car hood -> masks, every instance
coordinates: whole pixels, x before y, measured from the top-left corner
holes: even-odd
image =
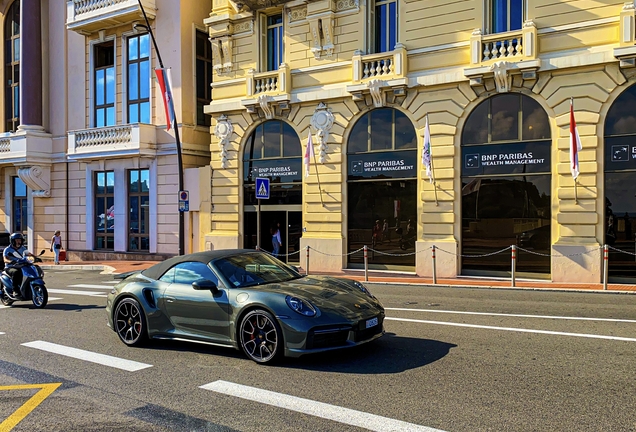
[[[268,290],[291,296],[296,296],[309,301],[320,309],[322,313],[333,312],[349,318],[357,318],[364,310],[370,310],[374,313],[385,311],[377,299],[366,293],[362,292],[353,280],[323,276],[308,276],[303,278],[277,284],[271,284],[267,286]]]

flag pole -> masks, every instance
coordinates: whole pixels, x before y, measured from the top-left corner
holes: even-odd
[[[577,180],[578,175],[577,177],[574,178],[574,196],[575,204],[578,205],[577,186],[578,181]],[[570,152],[572,152],[572,148],[571,148],[573,144],[572,139],[572,137],[570,137]],[[571,96],[571,107],[573,111],[573,96]]]
[[[436,181],[434,177],[434,167],[431,146],[432,148],[432,141],[430,138],[430,125],[428,116],[428,112],[426,115],[426,122],[429,132],[429,157],[431,168],[431,172],[433,176],[433,184],[434,188],[435,204],[437,206],[439,206],[438,202],[437,189]]]
[[[321,206],[325,207],[322,194],[322,189],[320,183],[318,171],[315,154],[315,151],[313,151],[313,138],[311,141],[312,149],[311,154],[313,154],[313,157],[317,180],[318,185],[320,194]],[[309,134],[311,135],[312,134],[311,127],[310,125],[309,130]]]

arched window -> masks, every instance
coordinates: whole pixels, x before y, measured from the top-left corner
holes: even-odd
[[[370,111],[361,117],[354,125],[349,136],[347,145],[348,165],[347,199],[348,203],[348,251],[353,252],[366,245],[370,247],[369,258],[369,267],[378,269],[390,266],[397,268],[401,266],[412,267],[415,263],[415,255],[407,253],[414,251],[417,228],[417,142],[415,127],[405,114],[393,108],[383,108]],[[363,264],[363,253],[355,253],[349,256],[349,266],[355,268]]]
[[[20,0],[15,0],[9,9],[5,18],[4,29],[5,53],[4,51],[5,67],[5,131],[15,131],[19,124],[19,89],[20,67]]]
[[[604,242],[617,249],[610,249],[609,268],[609,275],[615,280],[623,278],[636,278],[633,256],[615,250],[619,249],[631,253],[635,252],[634,232],[636,217],[636,190],[634,186],[636,182],[636,115],[634,108],[636,101],[636,86],[632,85],[619,96],[612,105],[606,117],[604,132],[605,174],[604,184],[605,198],[605,223],[604,230],[605,238]]]
[[[519,94],[495,95],[484,101],[471,112],[462,133],[462,255],[462,271],[467,274],[506,272],[510,271],[510,255],[503,253],[482,257],[475,256],[489,254],[516,244],[519,248],[517,267],[518,272],[541,273],[550,273],[550,257],[551,237],[550,225],[551,217],[551,143],[548,116],[541,106],[532,98]]]
[[[289,262],[298,262],[300,257],[298,253],[302,228],[302,152],[300,140],[296,132],[288,123],[278,120],[271,120],[258,125],[246,141],[243,158],[244,170],[243,176],[244,184],[244,248],[254,248],[257,244],[264,250],[272,251],[272,236],[269,231],[275,227],[279,228],[282,244],[279,252],[281,260]],[[270,199],[256,200],[255,178],[268,178],[270,183]],[[258,213],[257,208],[261,208],[260,217],[261,234],[257,242]]]

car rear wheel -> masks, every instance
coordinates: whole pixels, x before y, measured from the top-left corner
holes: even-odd
[[[278,358],[282,350],[283,341],[281,329],[274,317],[269,313],[263,310],[258,309],[249,312],[242,320],[240,326],[240,339],[241,347],[247,356],[254,361],[262,364],[271,362]]]
[[[144,315],[140,305],[134,298],[126,298],[119,302],[115,310],[114,319],[115,330],[122,342],[130,346],[138,346],[143,344],[146,340],[147,336],[146,325]]]

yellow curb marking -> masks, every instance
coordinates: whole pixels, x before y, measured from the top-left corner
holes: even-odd
[[[58,388],[63,383],[52,383],[48,384],[38,384],[24,385],[4,386],[0,386],[0,391],[5,390],[16,390],[37,389],[41,389],[32,397],[10,416],[0,424],[0,432],[8,432],[12,429]]]

